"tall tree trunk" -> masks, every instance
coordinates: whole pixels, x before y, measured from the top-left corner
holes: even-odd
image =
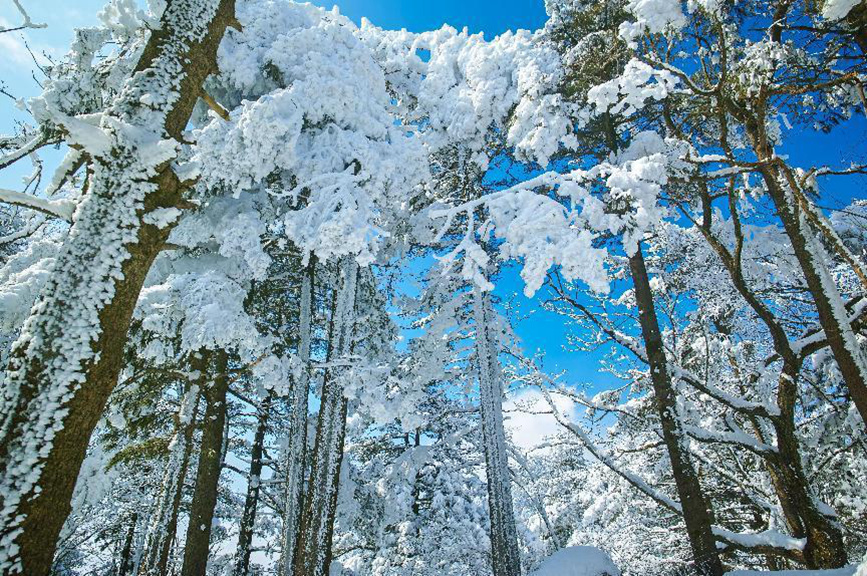
[[[196,383],[189,387],[182,399],[181,406],[178,414],[177,429],[170,445],[170,453],[161,485],[161,492],[148,531],[144,556],[140,563],[138,572],[140,576],[163,576],[167,574],[169,556],[176,533],[182,495],[192,448],[197,411],[201,392],[207,381],[209,353],[205,350],[191,356],[190,367],[198,376]]]
[[[683,433],[677,413],[676,393],[669,376],[666,357],[641,245],[629,259],[640,322],[657,409],[662,429],[664,442],[668,452],[697,572],[702,575],[722,576],[723,570],[712,529],[713,518],[710,506],[702,491],[698,476],[687,452],[682,445]]]
[[[259,496],[264,443],[273,395],[269,393],[263,400],[259,409],[259,414],[257,426],[251,451],[251,462],[248,477],[247,493],[239,530],[239,535],[234,576],[246,576],[248,571],[256,512]]]
[[[760,164],[759,170],[797,259],[818,313],[820,323],[846,386],[863,421],[867,424],[867,359],[862,351],[849,321],[843,300],[826,264],[828,258],[804,212],[799,205],[796,195],[802,193],[789,167],[776,157],[773,148],[765,134],[760,119],[748,118],[746,124],[747,131]]]
[[[474,313],[476,329],[476,357],[479,378],[481,423],[486,470],[490,523],[491,557],[494,576],[520,576],[521,569],[516,526],[514,516],[507,452],[502,410],[502,391],[499,373],[498,353],[496,340],[491,331],[492,312],[488,296],[477,287],[474,287]]]
[[[134,561],[132,552],[133,548],[135,532],[138,520],[138,513],[134,512],[130,517],[128,530],[120,556],[118,568],[116,576],[128,576],[132,572]]]
[[[222,461],[223,437],[227,411],[226,398],[229,384],[228,371],[228,354],[222,350],[214,353],[214,375],[211,385],[202,391],[207,404],[203,418],[201,443],[198,463],[195,489],[191,505],[181,576],[205,576],[207,565],[212,524],[216,503]]]
[[[0,405],[0,560],[0,573],[42,576],[49,574],[59,532],[71,509],[71,498],[88,443],[121,370],[130,319],[145,277],[172,229],[144,223],[145,216],[157,209],[179,206],[185,187],[166,160],[158,166],[145,165],[141,159],[153,156],[153,150],[143,154],[141,140],[130,141],[117,126],[128,125],[160,137],[180,141],[206,77],[216,68],[216,51],[226,27],[235,22],[234,0],[169,0],[159,28],[151,33],[135,71],[100,122],[110,144],[110,152],[94,155],[91,189],[77,209],[76,218],[51,274],[12,351]]]
[[[284,465],[285,473],[285,484],[282,541],[282,549],[279,570],[280,576],[291,576],[294,561],[299,519],[301,515],[303,486],[307,445],[307,424],[313,308],[315,293],[315,256],[311,256],[301,284],[298,356],[303,365],[301,373],[294,384],[290,404],[290,416],[287,434],[287,445]]]
[[[325,576],[328,572],[332,557],[332,536],[336,513],[336,508],[345,436],[347,401],[343,394],[343,373],[346,367],[336,366],[329,369],[324,382],[313,456],[312,468],[299,529],[299,533],[295,556],[295,576]],[[358,266],[352,257],[344,257],[342,263],[343,277],[333,316],[333,357],[339,361],[347,361],[352,347]]]

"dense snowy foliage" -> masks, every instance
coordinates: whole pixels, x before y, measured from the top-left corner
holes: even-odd
[[[15,104],[31,118],[0,138],[0,171],[31,161],[35,170],[19,189],[0,190],[0,573],[18,575],[567,576],[779,574],[867,575],[867,200],[831,194],[835,182],[864,190],[864,150],[836,134],[864,131],[867,108],[867,5],[862,1],[546,0],[547,25],[490,37],[448,27],[424,32],[397,31],[289,0],[110,0],[93,28],[77,30],[68,54],[45,69],[41,95]],[[550,328],[563,328],[561,348],[585,368],[578,374],[553,372],[533,335]],[[824,163],[829,154],[799,153],[799,141],[818,134],[851,163]],[[35,7],[13,0],[23,28],[42,30]],[[52,146],[65,154],[49,177],[44,154]]]

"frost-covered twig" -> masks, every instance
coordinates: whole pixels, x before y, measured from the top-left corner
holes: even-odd
[[[580,426],[569,421],[562,415],[545,387],[539,386],[544,398],[551,408],[553,415],[559,424],[567,430],[578,437],[587,450],[604,465],[662,506],[679,515],[683,514],[681,505],[666,495],[656,490],[641,478],[633,473],[619,467],[610,456],[600,449]]]
[[[4,169],[12,164],[44,146],[50,143],[42,134],[38,134],[26,142],[17,149],[1,157],[0,158],[0,169]]]
[[[75,202],[68,200],[49,200],[37,197],[30,194],[23,193],[5,189],[0,189],[0,202],[6,203],[27,208],[41,212],[47,215],[59,218],[68,221],[72,221],[72,216],[76,206]]]
[[[201,99],[208,105],[208,107],[224,120],[226,121],[230,121],[230,115],[228,111],[222,106],[212,97],[203,89],[200,95]]]
[[[46,223],[47,219],[42,213],[40,213],[24,227],[10,234],[0,237],[0,246],[12,243],[27,237],[36,232],[42,225]]]
[[[19,0],[12,0],[12,1],[24,19],[23,23],[18,26],[10,28],[0,28],[0,33],[10,32],[28,28],[35,29],[42,29],[47,28],[47,24],[43,23],[37,23],[33,22],[28,13],[22,5]]]

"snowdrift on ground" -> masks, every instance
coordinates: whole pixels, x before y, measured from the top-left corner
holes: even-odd
[[[562,549],[556,552],[542,563],[540,567],[529,576],[620,576],[621,572],[614,564],[608,554],[598,548],[587,546],[576,546]]]

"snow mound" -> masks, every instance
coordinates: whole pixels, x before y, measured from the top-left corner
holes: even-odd
[[[775,571],[761,571],[739,570],[726,573],[726,576],[760,576],[764,575],[785,576],[854,576],[857,566],[848,566],[848,567],[826,570],[797,570]]]
[[[620,576],[620,572],[606,552],[597,548],[588,546],[576,546],[562,549],[556,552],[542,563],[540,567],[529,576]]]

